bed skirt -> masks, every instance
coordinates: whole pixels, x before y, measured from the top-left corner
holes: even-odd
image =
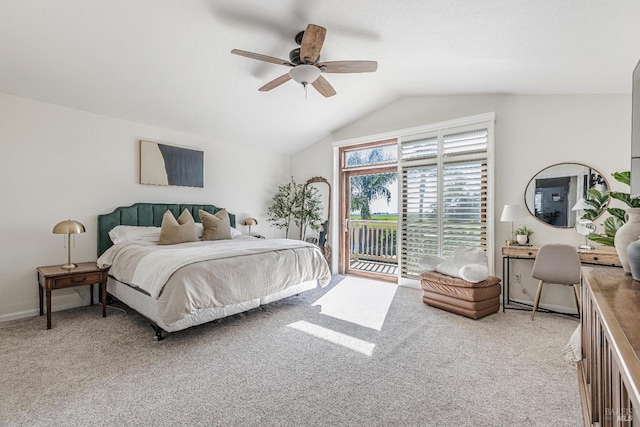
[[[144,293],[118,281],[109,276],[107,289],[109,293],[119,300],[147,318],[165,331],[174,332],[222,318],[246,311],[314,288],[318,286],[318,280],[316,279],[298,284],[264,297],[222,307],[213,307],[196,310],[191,315],[171,324],[167,324],[158,317],[157,301]]]

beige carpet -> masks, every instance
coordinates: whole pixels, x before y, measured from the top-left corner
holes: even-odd
[[[0,324],[0,426],[77,425],[218,426],[387,426],[582,426],[576,371],[563,360],[563,349],[577,324],[577,320],[540,313],[532,323],[527,312],[508,311],[475,321],[424,305],[419,290],[337,276],[327,288],[311,291],[243,314],[169,335],[164,341],[154,343],[152,330],[141,316],[111,308],[104,319],[98,306],[53,313],[53,330],[47,330],[44,316]]]

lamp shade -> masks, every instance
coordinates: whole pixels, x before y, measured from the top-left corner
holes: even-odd
[[[502,213],[500,221],[503,222],[513,222],[518,220],[522,218],[522,211],[520,205],[505,205]]]
[[[306,85],[314,82],[321,75],[321,70],[317,67],[313,65],[303,64],[291,68],[288,74],[292,79],[298,83]]]
[[[71,219],[60,222],[54,226],[53,230],[53,234],[75,234],[84,233],[85,229],[84,225],[77,221]]]
[[[250,217],[243,220],[242,225],[247,226],[254,226],[258,224],[257,220],[254,218],[253,218]]]
[[[571,209],[573,211],[583,211],[587,209],[590,209],[590,206],[587,204],[585,199],[581,197]]]

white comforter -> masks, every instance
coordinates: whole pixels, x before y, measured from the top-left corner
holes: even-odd
[[[142,290],[158,301],[159,316],[168,324],[181,319],[196,310],[209,307],[221,307],[263,297],[309,280],[318,279],[321,286],[328,284],[331,277],[328,265],[317,247],[306,242],[287,239],[258,239],[247,237],[229,240],[202,241],[173,245],[159,245],[147,242],[126,242],[117,244],[108,249],[98,260],[98,265],[102,268],[110,267],[109,274],[117,280]]]

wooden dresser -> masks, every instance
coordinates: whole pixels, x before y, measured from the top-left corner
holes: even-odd
[[[585,425],[609,426],[614,425],[640,425],[640,282],[634,281],[621,269],[593,267],[584,267],[582,278],[581,315],[582,335],[582,361],[578,362],[578,377],[583,408]]]

